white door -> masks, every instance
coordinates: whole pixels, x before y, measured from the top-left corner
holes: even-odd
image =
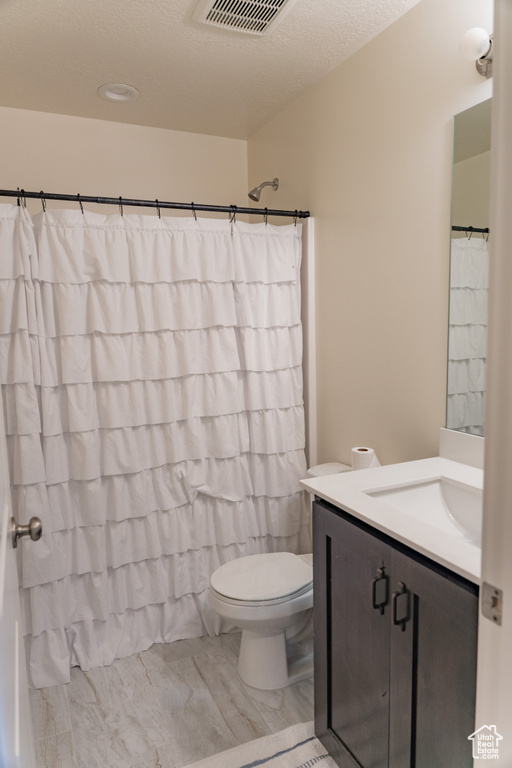
[[[0,509],[1,517],[0,540],[0,768],[35,768],[34,746],[23,642],[16,556],[16,551],[12,545],[12,537],[10,532],[12,516],[9,485],[3,415],[3,409],[0,400]]]

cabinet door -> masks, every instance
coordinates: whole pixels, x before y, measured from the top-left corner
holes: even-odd
[[[436,765],[445,768],[469,768],[473,765],[471,743],[468,739],[475,726],[476,669],[478,602],[476,588],[455,576],[451,577],[401,552],[392,549],[391,569],[396,580],[392,585],[395,620],[406,618],[403,622],[391,624],[390,764],[392,768],[431,768]]]
[[[325,502],[317,501],[314,506],[315,728],[315,732],[341,768],[472,768],[470,733],[474,732],[478,604],[477,587],[387,537],[372,530]]]
[[[385,560],[388,547],[376,538],[334,513],[320,502],[314,504],[315,638],[315,720],[316,732],[340,766],[361,766],[375,768],[388,768],[390,616],[390,604],[385,599],[387,573]],[[380,578],[380,584],[375,585],[376,593],[372,602],[372,581]],[[376,601],[383,603],[382,608],[371,607]],[[337,737],[349,753],[335,742]]]

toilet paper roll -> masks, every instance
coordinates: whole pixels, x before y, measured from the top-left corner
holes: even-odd
[[[363,469],[380,466],[380,463],[372,448],[360,446],[352,448],[352,469],[355,470]]]

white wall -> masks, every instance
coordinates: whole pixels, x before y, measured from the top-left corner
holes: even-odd
[[[424,0],[277,116],[249,140],[249,185],[278,175],[281,188],[264,199],[279,207],[310,209],[315,216],[317,274],[318,460],[350,463],[350,447],[360,444],[373,445],[383,464],[438,454],[439,429],[445,422],[452,131],[452,116],[491,95],[492,83],[479,76],[473,64],[464,61],[457,52],[461,36],[471,26],[492,27],[492,4],[487,0]]]
[[[170,201],[228,205],[245,205],[247,200],[247,146],[245,141],[75,117],[0,107],[0,188],[5,189],[23,188],[27,190],[98,196],[155,199]],[[91,210],[115,213],[116,209],[94,206]],[[37,202],[30,205],[34,210],[41,210]],[[138,213],[151,211],[138,209]]]

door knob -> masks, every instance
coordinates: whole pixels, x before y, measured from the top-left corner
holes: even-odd
[[[18,539],[29,535],[32,541],[38,541],[42,535],[42,523],[40,518],[33,516],[27,525],[18,525],[14,517],[11,517],[11,526],[10,530],[13,548],[17,548]]]

